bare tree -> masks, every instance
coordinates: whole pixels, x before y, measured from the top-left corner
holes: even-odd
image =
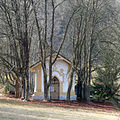
[[[33,23],[33,21],[30,21],[31,13],[32,11],[30,6],[31,4],[29,1],[25,0],[21,3],[21,1],[12,0],[8,1],[8,0],[5,1],[1,0],[0,3],[1,16],[1,20],[2,26],[5,28],[1,31],[1,35],[5,37],[1,38],[2,39],[3,39],[8,43],[7,46],[8,47],[7,51],[4,51],[4,53],[0,53],[1,55],[1,59],[8,70],[9,74],[11,74],[12,77],[11,78],[20,84],[18,85],[21,86],[22,86],[23,90],[23,98],[29,99],[29,79],[28,75],[29,65],[29,56],[31,40],[32,32],[32,28],[33,26],[28,25],[28,21],[29,23]],[[25,94],[27,92],[26,96],[25,98]],[[27,91],[26,88],[26,84],[27,86]],[[14,74],[14,78],[13,76]],[[15,79],[16,78],[18,79]]]
[[[70,30],[70,34],[72,31],[73,35],[72,33],[73,36],[71,41],[73,49],[73,64],[72,64],[75,71],[78,76],[77,85],[77,89],[79,96],[77,96],[81,99],[84,99],[88,101],[90,101],[90,94],[91,80],[91,76],[93,64],[94,60],[97,56],[95,55],[99,54],[98,42],[100,42],[103,34],[106,36],[104,36],[107,42],[108,35],[107,37],[106,34],[111,33],[109,30],[111,28],[109,27],[114,25],[114,22],[118,19],[112,19],[114,14],[114,18],[116,14],[117,15],[115,10],[111,5],[111,1],[100,1],[96,0],[84,1],[76,1],[76,0],[73,2],[74,1],[70,1],[71,6],[72,10],[75,6],[75,8],[79,6],[79,10],[74,17],[72,24],[71,24],[73,31]],[[70,89],[72,85],[69,85],[67,98],[70,99]],[[72,80],[71,78],[70,84],[72,84]],[[82,90],[83,92],[85,94],[82,94]],[[110,9],[111,6],[111,11]]]
[[[36,22],[37,30],[38,30],[39,46],[40,50],[39,57],[40,55],[40,60],[42,67],[44,75],[44,99],[47,100],[48,94],[48,89],[51,83],[52,77],[52,67],[53,65],[56,61],[61,50],[65,40],[67,33],[69,25],[73,16],[75,12],[75,10],[73,13],[70,17],[67,23],[66,22],[66,26],[65,31],[63,35],[63,38],[56,53],[56,55],[54,59],[53,58],[53,54],[55,50],[54,49],[53,43],[55,26],[56,22],[55,21],[55,17],[56,9],[65,1],[63,0],[63,1],[56,4],[55,3],[53,0],[49,1],[49,2],[46,0],[44,6],[45,4],[44,10],[45,8],[44,12],[45,10],[44,14],[45,12],[44,19],[44,28],[43,28],[40,26],[36,8],[34,8],[34,14]],[[50,33],[50,39],[48,39],[48,26],[47,28],[48,24],[48,11],[52,11],[51,12],[51,30],[49,31]],[[46,55],[49,55],[50,59],[49,60],[49,80],[47,83],[47,78],[46,61]],[[48,10],[47,6],[49,5],[47,4],[51,5],[51,9],[49,10]],[[43,32],[44,34],[44,38],[42,35],[41,37],[42,29],[44,30]],[[33,6],[35,6],[35,4],[33,0],[32,1]]]

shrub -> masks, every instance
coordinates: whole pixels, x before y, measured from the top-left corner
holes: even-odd
[[[94,97],[97,99],[102,100],[108,100],[112,98],[114,98],[114,97],[118,91],[120,87],[120,86],[118,82],[119,78],[120,68],[118,64],[118,60],[120,60],[116,58],[115,54],[111,51],[109,51],[109,52],[105,54],[104,59],[104,61],[102,67],[97,69],[97,72],[98,76],[96,78],[95,83],[94,81],[93,86],[94,90],[93,88]]]
[[[6,85],[5,84],[3,93],[6,94],[7,94],[7,93],[9,86],[10,85]]]

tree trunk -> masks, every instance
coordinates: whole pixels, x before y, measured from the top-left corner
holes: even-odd
[[[30,45],[29,47],[28,34],[28,19],[27,6],[28,8],[27,4],[27,0],[24,0],[24,11],[25,25],[25,33],[24,40],[25,38],[24,45],[24,51],[25,65],[25,80],[27,83],[26,95],[26,99],[28,102],[29,98],[29,49]]]
[[[82,83],[80,74],[78,74],[78,78],[77,89],[77,100],[82,100]]]
[[[84,97],[83,95],[84,98],[83,99],[88,102],[90,102],[90,90],[89,86],[85,83],[84,84]]]
[[[88,85],[87,84],[85,94],[87,102],[90,102],[90,86]]]
[[[47,101],[48,99],[48,95],[47,82],[47,74],[44,70],[44,100]]]
[[[73,76],[74,72],[73,68],[72,68],[70,76],[70,82],[68,87],[67,96],[67,101],[70,101],[70,95],[73,82]]]
[[[45,17],[45,32],[44,30],[45,34],[44,39],[43,50],[44,52],[43,57],[44,55],[43,60],[43,65],[44,79],[44,100],[48,100],[48,93],[47,86],[48,88],[47,83],[47,76],[46,63],[46,50],[47,36],[47,18],[48,20],[47,16],[48,12],[47,14],[47,4],[48,0],[45,0],[45,15],[44,13]]]
[[[25,99],[26,91],[26,84],[25,80],[24,75],[22,75],[22,79],[21,92],[21,99],[24,100]]]
[[[54,1],[52,0],[52,11],[53,9],[52,14],[52,28],[50,40],[51,44],[50,45],[50,54],[49,67],[49,83],[51,86],[52,74],[52,65],[53,67],[52,60],[53,55],[52,57],[53,53],[53,43],[54,29],[54,21],[55,17],[54,16],[55,12],[54,5]],[[49,86],[48,84],[48,88],[49,90]],[[47,91],[48,91],[48,90],[47,89]]]
[[[26,78],[27,84],[26,95],[26,99],[28,102],[29,98],[29,72],[27,68],[26,73]]]
[[[16,89],[15,93],[15,97],[18,98],[19,98],[20,94],[19,96],[19,84],[16,80],[16,84],[15,89]]]
[[[86,100],[86,85],[84,81],[83,87],[84,85],[83,90],[83,99]]]

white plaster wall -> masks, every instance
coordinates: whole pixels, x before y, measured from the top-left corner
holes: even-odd
[[[66,92],[67,92],[68,86],[68,79],[69,67],[67,63],[61,60],[58,60],[54,66],[53,67],[53,75],[54,77],[56,73],[54,72],[54,68],[56,68],[56,70],[60,73],[62,74],[58,74],[58,79],[62,82],[63,82],[63,90],[61,91]],[[64,82],[62,81],[64,80]],[[64,76],[63,77],[63,75],[64,75]]]
[[[75,74],[73,77],[73,82],[72,91],[75,91]]]
[[[55,75],[59,80],[61,82],[63,82],[64,79],[63,87],[63,90],[61,91],[66,92],[67,92],[68,86],[68,79],[69,65],[65,62],[63,60],[59,60],[59,58],[53,66],[53,72],[52,76],[54,77]],[[41,83],[42,81],[41,86],[42,92],[44,92],[44,85],[43,76],[44,78],[43,73],[43,69],[41,75],[41,81],[42,79]],[[47,71],[49,71],[49,65],[48,61],[46,62],[47,66]],[[48,75],[48,79],[49,81],[49,77]]]

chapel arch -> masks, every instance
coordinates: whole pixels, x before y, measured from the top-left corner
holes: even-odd
[[[59,100],[60,92],[60,84],[59,80],[55,75],[52,79],[50,89],[50,99],[53,100]]]

